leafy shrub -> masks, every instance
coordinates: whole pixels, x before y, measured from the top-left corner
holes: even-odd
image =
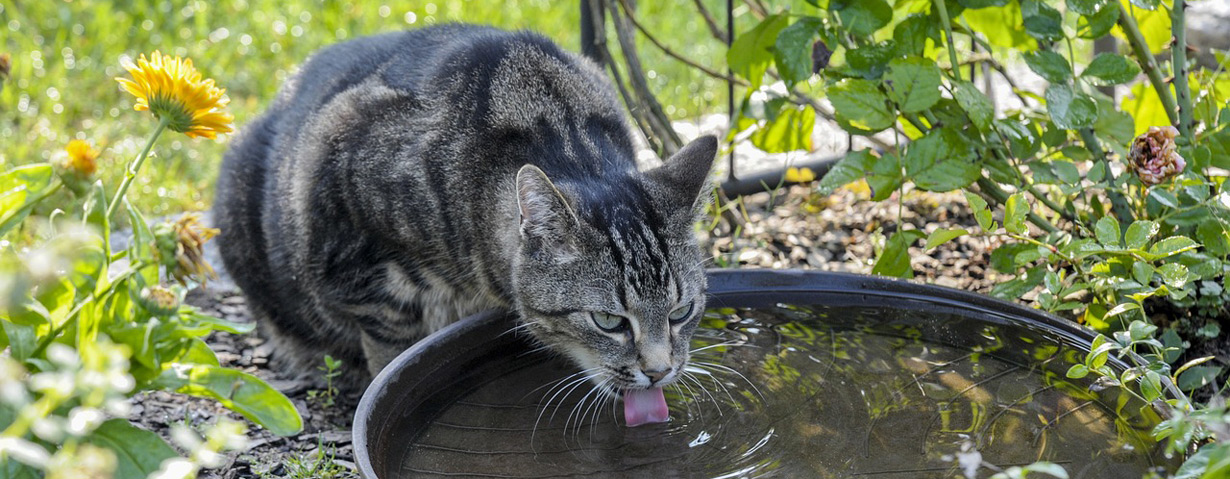
[[[1155,0],[900,0],[891,5],[885,0],[809,0],[795,12],[770,13],[733,43],[727,58],[731,69],[750,85],[734,129],[768,152],[806,149],[815,115],[829,116],[850,134],[876,138],[882,149],[852,151],[818,183],[822,194],[856,181],[865,181],[877,202],[910,191],[963,191],[979,226],[976,230],[940,229],[930,234],[901,228],[886,239],[872,272],[911,278],[910,247],[933,248],[959,236],[973,235],[1000,240],[990,259],[996,270],[1017,276],[996,286],[990,294],[1010,300],[1032,295],[1037,307],[1069,316],[1114,337],[1097,345],[1139,359],[1138,366],[1114,382],[1149,400],[1161,399],[1163,377],[1186,389],[1221,394],[1217,382],[1221,368],[1212,357],[1185,358],[1177,330],[1215,336],[1225,315],[1224,306],[1230,239],[1225,170],[1230,168],[1230,78],[1225,55],[1218,71],[1190,71],[1185,42],[1185,1],[1177,0],[1169,7]],[[1185,466],[1186,477],[1220,477],[1208,459],[1230,456],[1230,437],[1216,434],[1230,422],[1221,403],[1200,404],[1184,396],[1168,399],[1174,418],[1158,428],[1154,436],[1171,441],[1171,452],[1188,454],[1205,443]],[[1011,84],[1021,107],[1003,112],[974,82],[978,66]],[[1004,64],[1018,58],[1049,83],[1044,92],[1019,90]],[[1127,40],[1128,54],[1102,53],[1087,62],[1075,53],[1093,40],[1113,33]],[[1121,86],[1133,95],[1119,104],[1098,88]],[[1099,350],[1083,372],[1108,375]],[[824,94],[834,111],[828,113],[812,94]],[[1155,314],[1166,332],[1156,339]],[[1164,52],[1169,61],[1158,62],[1154,55]],[[1210,470],[1195,469],[1202,459]]]
[[[137,110],[150,110],[160,121],[142,153],[130,163],[125,178],[110,200],[102,182],[93,180],[98,153],[87,142],[73,141],[53,164],[23,165],[0,175],[0,235],[5,239],[0,258],[0,348],[8,351],[0,360],[0,477],[70,477],[194,477],[199,468],[220,466],[220,451],[242,447],[243,426],[223,420],[206,432],[204,441],[187,428],[177,428],[172,435],[188,455],[182,458],[157,435],[127,422],[127,398],[142,391],[164,390],[212,399],[279,435],[295,434],[302,428],[302,421],[290,400],[260,379],[243,372],[222,367],[202,338],[214,330],[245,334],[253,327],[208,316],[182,303],[185,287],[204,282],[214,273],[204,261],[201,248],[218,231],[202,227],[195,213],[151,228],[125,195],[159,136],[166,129],[205,138],[229,130],[230,116],[225,113],[223,92],[197,74],[190,61],[157,54],[128,68],[134,78],[120,80],[138,99]],[[55,211],[48,217],[28,218],[32,210],[62,187],[84,198],[82,211]],[[120,248],[112,234],[119,210],[124,209],[132,231],[127,246]]]

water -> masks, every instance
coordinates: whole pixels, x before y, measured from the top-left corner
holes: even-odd
[[[962,312],[921,312],[911,309],[780,305],[755,309],[711,309],[695,337],[691,378],[667,389],[670,423],[625,428],[620,403],[598,401],[588,385],[560,381],[576,369],[539,353],[516,357],[512,372],[485,377],[480,371],[459,380],[456,390],[439,392],[433,405],[418,411],[436,418],[418,431],[408,431],[401,469],[405,477],[436,474],[488,477],[703,477],[934,478],[960,476],[962,460],[1001,468],[1044,460],[1062,464],[1074,478],[1134,478],[1162,462],[1147,434],[1158,417],[1116,389],[1090,393],[1088,382],[1067,379],[1063,372],[1083,354],[1047,332],[974,317]],[[989,477],[994,469],[982,466],[976,477]]]

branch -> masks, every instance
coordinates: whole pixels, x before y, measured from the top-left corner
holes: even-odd
[[[594,49],[600,58],[600,63],[609,67],[615,83],[634,121],[648,142],[650,147],[656,151],[662,151],[660,144],[655,141],[653,131],[647,123],[647,119],[641,106],[627,89],[617,65],[613,60],[611,53],[607,47],[605,24],[601,0],[588,0],[592,12],[596,13],[590,16],[594,31]]]
[[[1173,43],[1171,47],[1172,51],[1172,69],[1174,73],[1174,85],[1177,96],[1180,120],[1178,127],[1181,133],[1189,142],[1193,141],[1191,129],[1194,125],[1193,112],[1190,89],[1188,81],[1188,68],[1186,54],[1185,12],[1187,7],[1185,0],[1174,0],[1174,5],[1171,12],[1172,20]]]
[[[694,0],[694,3],[705,21],[710,31],[714,38],[724,43],[729,41],[726,32],[722,31],[701,0]]]
[[[634,38],[618,8],[610,0],[602,2],[609,11],[628,71],[629,79],[633,90],[647,109],[647,119],[649,125],[662,144],[662,148],[658,153],[663,157],[667,157],[679,150],[683,143],[674,130],[667,116],[649,88],[643,68],[638,57]]]
[[[1170,122],[1175,125],[1180,123],[1179,119],[1176,114],[1177,107],[1174,99],[1162,76],[1159,68],[1133,17],[1122,3],[1116,2],[1120,9],[1119,24],[1123,30],[1135,55],[1140,62],[1142,67],[1159,97]]]
[[[669,56],[687,65],[700,70],[712,77],[728,81],[732,81],[743,86],[748,86],[747,82],[736,77],[725,75],[677,53],[654,37],[638,20],[633,13],[633,8],[628,4],[627,0],[618,0],[624,10],[626,17],[641,34],[659,49]]]

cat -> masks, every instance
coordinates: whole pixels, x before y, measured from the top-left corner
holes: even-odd
[[[300,368],[327,353],[373,376],[407,346],[464,316],[491,308],[507,308],[519,313],[521,326],[535,341],[569,358],[607,390],[644,392],[675,381],[689,357],[689,340],[705,307],[706,276],[692,225],[712,192],[706,183],[718,148],[715,137],[695,139],[655,169],[641,172],[636,166],[633,136],[611,84],[595,63],[564,50],[539,34],[451,24],[357,39],[326,48],[309,59],[283,87],[273,104],[234,139],[221,168],[215,209],[223,260],[267,334],[277,339],[277,354],[290,354]]]

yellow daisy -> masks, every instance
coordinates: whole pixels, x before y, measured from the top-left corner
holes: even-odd
[[[76,139],[70,141],[66,148],[68,156],[65,166],[68,169],[85,177],[91,176],[96,172],[97,168],[96,160],[100,154],[99,150],[93,148],[87,141]]]
[[[143,54],[135,65],[130,63],[124,66],[134,79],[116,78],[123,88],[138,99],[134,109],[140,111],[148,110],[167,123],[167,128],[193,137],[216,138],[217,133],[230,133],[233,116],[223,110],[229,101],[224,96],[225,90],[216,87],[212,79],[202,79],[202,75],[195,69],[190,59],[168,56],[155,51],[148,60]]]
[[[220,229],[204,227],[200,222],[200,213],[185,213],[175,223],[166,222],[155,226],[152,230],[154,238],[154,253],[159,262],[166,267],[168,276],[172,277],[184,285],[189,277],[203,284],[209,279],[216,279],[216,273],[204,258],[204,244],[220,233]]]

